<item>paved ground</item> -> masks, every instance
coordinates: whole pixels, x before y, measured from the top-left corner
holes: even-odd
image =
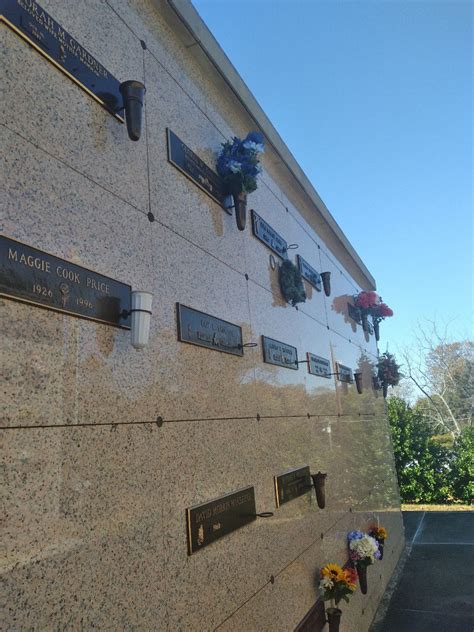
[[[474,632],[474,512],[411,512],[404,512],[405,531],[407,542],[412,548],[403,570],[398,586],[394,592],[384,620],[377,628],[381,632]]]

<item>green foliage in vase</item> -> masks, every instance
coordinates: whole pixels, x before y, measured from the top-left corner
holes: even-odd
[[[297,266],[288,260],[284,260],[279,269],[279,280],[281,291],[287,302],[294,306],[298,303],[305,302],[306,300],[306,294],[301,274]]]

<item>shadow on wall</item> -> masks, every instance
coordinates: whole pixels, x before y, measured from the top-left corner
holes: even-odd
[[[353,333],[356,333],[357,329],[358,323],[350,317],[349,312],[349,304],[355,307],[354,300],[354,296],[345,294],[334,298],[331,307],[332,310],[338,314],[342,315],[344,319],[344,323],[350,325]],[[369,332],[363,331],[366,342],[369,342],[370,338]]]

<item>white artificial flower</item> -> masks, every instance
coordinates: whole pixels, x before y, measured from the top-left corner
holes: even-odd
[[[241,172],[242,168],[242,164],[240,162],[233,160],[228,163],[229,170],[230,169],[233,173],[237,173]]]
[[[327,577],[323,577],[320,582],[320,588],[324,590],[333,588],[334,584],[333,580]]]
[[[363,538],[351,540],[349,545],[351,550],[355,551],[361,559],[368,558],[370,559],[372,563],[375,561],[375,554],[378,549],[378,545],[375,539],[368,535],[364,535]]]
[[[262,144],[256,143],[253,141],[249,140],[243,143],[243,147],[248,150],[252,151],[256,153],[260,153],[264,151],[264,148]]]

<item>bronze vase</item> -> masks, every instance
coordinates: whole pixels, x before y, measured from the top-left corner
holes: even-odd
[[[382,385],[383,395],[384,398],[386,398],[388,393],[388,387],[389,385],[385,380]]]
[[[361,313],[362,327],[364,332],[368,332],[368,317],[366,312],[364,311],[366,310],[362,310]]]
[[[363,390],[363,377],[361,372],[355,372],[354,374],[354,378],[358,394],[362,394]]]
[[[318,473],[311,476],[316,493],[318,507],[322,509],[325,508],[325,482],[327,477],[327,473],[322,473],[319,471]]]
[[[368,589],[367,582],[367,566],[357,564],[356,567],[357,573],[359,578],[359,582],[361,593],[365,595],[366,594]]]
[[[331,293],[331,284],[330,280],[331,272],[327,271],[328,272],[322,272],[320,275],[322,279],[324,291],[326,296],[329,297]]]
[[[339,632],[340,622],[342,611],[338,608],[334,608],[330,607],[332,608],[328,608],[326,612],[329,625],[329,632]]]
[[[234,205],[235,214],[238,230],[242,231],[245,230],[246,223],[247,205],[247,193],[242,191],[233,191],[232,194]]]
[[[378,541],[379,545],[380,558],[378,559],[382,560],[383,559],[384,551],[384,543],[380,541]]]
[[[373,324],[374,332],[376,341],[378,342],[380,339],[380,326],[378,321],[374,321]]]

